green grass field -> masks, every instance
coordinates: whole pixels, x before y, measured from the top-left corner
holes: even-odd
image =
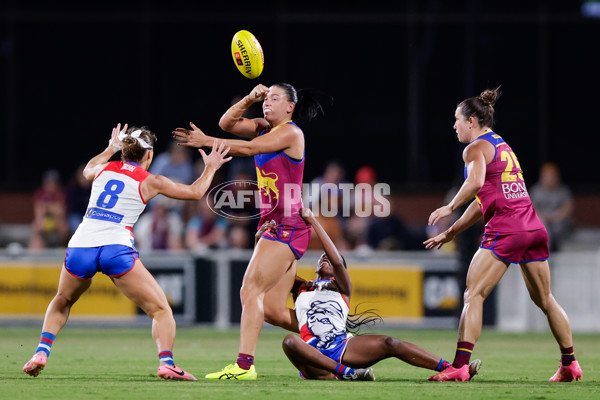
[[[241,398],[266,399],[434,399],[596,399],[600,398],[600,335],[574,335],[576,355],[584,371],[582,381],[569,383],[549,383],[548,378],[557,370],[559,353],[550,333],[505,334],[485,330],[473,356],[484,360],[479,374],[472,382],[427,382],[430,371],[412,367],[396,359],[389,359],[375,365],[376,382],[303,381],[281,350],[281,342],[286,333],[273,327],[263,330],[257,353],[258,381],[211,381],[203,379],[204,374],[215,371],[232,362],[237,353],[238,331],[219,332],[203,328],[179,328],[174,352],[176,362],[201,380],[194,382],[161,381],[156,375],[157,353],[148,328],[99,328],[66,326],[55,341],[51,357],[43,373],[37,379],[25,375],[21,369],[36,347],[39,336],[39,327],[1,327],[0,361],[0,399],[237,399]],[[410,341],[452,361],[457,332],[448,330],[384,330],[380,328],[375,331]]]

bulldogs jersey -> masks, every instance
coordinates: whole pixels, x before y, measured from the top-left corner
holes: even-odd
[[[68,245],[70,247],[95,247],[113,244],[119,244],[134,247],[132,229],[139,216],[145,208],[146,204],[141,194],[140,185],[150,174],[138,164],[131,162],[110,162],[94,179],[87,210],[81,223],[72,237]]]
[[[301,287],[300,292],[296,300],[295,307],[296,316],[299,322],[299,327],[301,338],[306,342],[321,350],[333,348],[338,345],[346,339],[346,322],[349,312],[349,307],[342,295],[338,291],[327,289],[331,285],[335,286],[335,280],[320,280],[313,282],[309,282]]]

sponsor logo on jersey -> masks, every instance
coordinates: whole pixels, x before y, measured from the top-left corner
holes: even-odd
[[[513,182],[511,183],[502,183],[502,191],[505,198],[508,199],[520,198],[529,197],[526,187],[524,182]]]
[[[124,216],[123,215],[107,211],[99,208],[92,207],[87,210],[85,216],[88,218],[117,223],[121,222]]]

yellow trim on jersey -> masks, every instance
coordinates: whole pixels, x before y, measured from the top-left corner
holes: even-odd
[[[478,139],[479,137],[491,132],[494,132],[490,129],[485,131],[484,132],[477,136]]]
[[[294,122],[291,119],[286,121],[285,121],[281,123],[270,129],[270,131],[272,131],[276,129],[276,128],[289,122]]]

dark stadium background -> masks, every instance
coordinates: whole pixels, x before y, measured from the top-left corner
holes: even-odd
[[[518,155],[530,186],[537,179],[540,163],[550,160],[559,163],[565,180],[578,194],[599,192],[596,164],[600,83],[600,19],[587,18],[581,15],[582,1],[463,0],[459,1],[289,1],[265,2],[115,1],[57,1],[5,0],[0,6],[0,192],[27,191],[38,187],[43,170],[56,167],[66,180],[78,165],[103,149],[116,122],[150,126],[159,136],[158,151],[164,150],[171,139],[170,131],[193,121],[211,135],[221,135],[217,122],[234,96],[247,94],[255,84],[287,81],[299,87],[315,87],[335,97],[333,106],[326,108],[326,115],[304,126],[307,137],[306,181],[320,174],[329,159],[340,160],[351,178],[360,165],[370,164],[378,170],[379,180],[407,190],[445,192],[461,170],[462,145],[457,143],[452,127],[456,102],[501,83],[504,92],[497,105],[497,131],[507,139]],[[231,36],[241,28],[253,32],[262,44],[266,59],[263,75],[255,80],[246,79],[235,69],[230,52]]]

